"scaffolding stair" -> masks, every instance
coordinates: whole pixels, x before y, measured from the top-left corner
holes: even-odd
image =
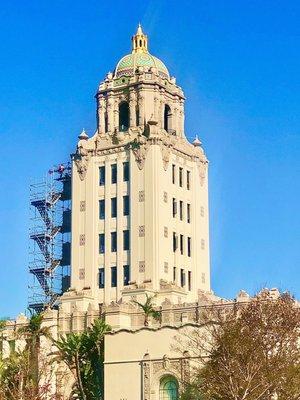
[[[30,235],[30,239],[34,240],[36,242],[40,249],[46,261],[49,262],[51,258],[51,254],[50,253],[48,244],[50,243],[51,239],[53,239],[57,234],[60,231],[61,227],[59,226],[57,227],[52,227],[50,232],[36,233],[34,233]]]
[[[47,273],[44,268],[33,268],[35,269],[30,269],[30,271],[37,279],[44,292],[47,296],[50,294],[50,289],[46,277]]]
[[[31,201],[31,205],[35,207],[37,209],[41,216],[45,224],[48,229],[51,227],[51,219],[49,216],[48,212],[56,203],[61,197],[61,193],[59,192],[57,193],[53,193],[46,199],[39,199],[33,200]]]

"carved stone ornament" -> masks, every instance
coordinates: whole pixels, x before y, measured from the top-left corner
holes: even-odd
[[[197,164],[200,180],[200,185],[203,186],[205,180],[207,168],[207,161],[200,160]]]
[[[144,362],[143,365],[143,370],[144,396],[144,400],[150,400],[150,363],[148,362]]]
[[[89,152],[85,155],[81,155],[77,153],[74,159],[80,179],[81,180],[83,181],[85,178],[88,167],[89,162],[91,157]]]
[[[142,170],[144,166],[146,158],[146,156],[150,146],[150,144],[145,136],[140,135],[136,138],[134,142],[132,142],[131,147],[133,153],[139,169]]]
[[[161,144],[160,149],[161,147],[162,158],[164,170],[167,170],[170,158],[171,151],[171,147],[162,143]]]
[[[77,168],[77,172],[78,172],[80,180],[84,181],[88,167],[88,165],[92,155],[92,148],[86,148],[91,145],[88,144],[89,141],[84,141],[80,140],[78,144],[76,153],[74,157],[74,161]]]

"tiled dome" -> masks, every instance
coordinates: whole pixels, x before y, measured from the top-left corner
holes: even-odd
[[[114,74],[115,77],[128,76],[133,76],[139,66],[149,70],[152,66],[153,67],[157,68],[159,75],[165,78],[169,79],[169,74],[168,70],[162,61],[157,58],[153,56],[148,52],[148,48],[147,37],[142,31],[141,26],[139,26],[137,34],[132,37],[133,48],[132,53],[125,56],[119,61],[116,67]]]
[[[138,67],[144,67],[149,70],[151,67],[156,67],[160,75],[164,78],[169,78],[169,73],[166,67],[162,61],[148,53],[133,53],[125,56],[119,61],[115,70],[115,77],[128,76],[132,76],[135,72]]]

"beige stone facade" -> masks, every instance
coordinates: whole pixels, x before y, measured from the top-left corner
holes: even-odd
[[[224,304],[222,300],[212,294],[210,283],[208,186],[208,161],[197,137],[192,144],[187,139],[184,126],[184,94],[163,63],[148,52],[148,39],[140,27],[132,39],[132,52],[121,59],[113,73],[109,72],[97,91],[97,130],[91,138],[83,131],[79,137],[76,153],[72,157],[72,233],[71,256],[71,288],[60,298],[58,310],[47,310],[44,321],[52,327],[54,337],[73,331],[84,331],[96,317],[103,316],[114,330],[105,337],[105,400],[160,400],[177,398],[181,374],[188,373],[189,360],[171,349],[174,337],[185,325],[192,326],[199,322],[199,309],[213,302]],[[134,301],[144,302],[146,294],[154,296],[156,306],[161,312],[161,321],[150,320],[149,327],[144,327],[144,315]],[[72,384],[71,377],[62,379],[62,369],[56,372],[56,384],[68,399]],[[24,323],[23,319],[9,325],[7,333],[7,347],[17,325]],[[173,391],[174,397],[164,389],[164,385]]]

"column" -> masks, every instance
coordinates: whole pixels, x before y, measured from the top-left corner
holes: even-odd
[[[98,125],[99,132],[101,135],[105,134],[105,99],[102,97],[100,97],[98,105]]]
[[[129,125],[130,127],[134,127],[137,126],[138,121],[136,121],[136,96],[134,92],[132,91],[130,92],[129,101]]]
[[[112,132],[114,127],[114,100],[112,96],[110,96],[107,101],[107,108],[108,126],[108,132]]]

